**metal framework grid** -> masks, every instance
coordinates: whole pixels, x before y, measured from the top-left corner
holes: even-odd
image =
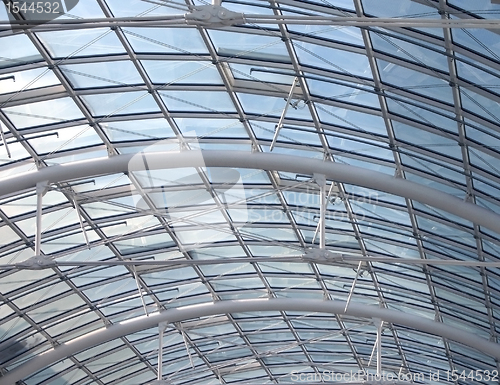
[[[5,8],[0,10],[0,183],[6,185],[18,175],[69,163],[136,153],[144,160],[151,151],[235,151],[279,154],[353,166],[411,181],[500,214],[500,40],[494,26],[500,7],[488,1],[440,0],[223,1],[220,5],[229,11],[251,15],[238,22],[203,22],[184,17],[207,3],[190,1],[85,0],[54,22],[31,28],[9,22]],[[5,375],[65,343],[110,325],[179,307],[223,301],[261,298],[339,301],[400,311],[411,317],[424,317],[497,344],[500,300],[499,233],[411,198],[326,178],[313,172],[307,174],[253,168],[173,167],[124,170],[107,176],[90,168],[87,176],[5,194],[0,200],[0,370]],[[292,383],[294,373],[315,374],[383,371],[398,374],[500,370],[497,360],[483,351],[404,325],[360,316],[304,311],[279,310],[223,313],[167,323],[163,338],[163,378],[171,384]],[[158,376],[158,331],[155,326],[85,349],[20,379],[19,384],[147,384]],[[24,263],[36,254],[57,263],[38,270]],[[320,247],[345,257],[328,259],[313,253]],[[386,18],[402,18],[408,26],[381,24]],[[470,384],[470,378],[446,381],[442,374],[439,383]],[[458,20],[476,28],[459,28]]]

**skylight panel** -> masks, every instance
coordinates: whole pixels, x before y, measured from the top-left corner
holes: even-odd
[[[70,29],[62,31],[41,32],[37,35],[53,57],[58,58],[74,57],[96,55],[106,55],[124,53],[126,52],[116,35],[112,29],[100,28],[94,29]]]

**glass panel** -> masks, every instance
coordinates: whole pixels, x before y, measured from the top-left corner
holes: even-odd
[[[46,133],[51,135],[28,140],[28,142],[35,150],[39,154],[54,154],[54,153],[71,149],[82,148],[98,144],[103,144],[102,141],[93,129],[89,126],[75,126],[73,127],[68,127],[55,131],[47,131]]]
[[[440,135],[423,130],[418,130],[417,134],[415,128],[399,122],[393,122],[393,127],[396,138],[402,140],[411,145],[416,145],[425,149],[433,151],[440,155],[442,154],[447,155],[461,161],[462,159],[461,148],[458,143],[459,139],[457,136],[444,132]]]
[[[234,106],[228,94],[224,92],[206,91],[201,93],[197,91],[159,91],[160,95],[170,111],[196,111],[214,113],[221,113],[221,111],[235,113],[236,111]]]
[[[33,103],[25,104],[13,107],[4,108],[5,113],[14,124],[19,128],[20,128],[66,122],[70,120],[83,119],[83,115],[71,98],[62,98],[49,101],[44,101]]]
[[[302,42],[295,40],[295,46],[299,62],[303,65],[329,70],[336,73],[351,76],[371,79],[372,77],[370,66],[366,56],[344,50],[336,49],[324,46]],[[331,61],[331,58],[335,58],[335,61]]]
[[[14,79],[4,79],[1,84],[2,88],[1,89],[2,93],[19,92],[32,89],[57,85],[61,84],[53,72],[47,68],[43,67],[30,70],[2,74],[2,78],[7,78],[14,75]],[[8,100],[15,100],[22,95],[18,95],[13,97]],[[0,51],[4,52],[1,47],[4,37],[0,41]],[[0,66],[1,68],[1,61]]]
[[[421,3],[410,0],[402,0],[395,4],[390,0],[363,0],[363,6],[365,14],[367,14],[379,17],[399,17],[422,18],[440,19],[441,17],[435,8]],[[432,35],[443,36],[442,28],[424,28],[420,29],[414,28],[416,29]]]
[[[143,60],[142,63],[153,83],[159,83],[165,85],[165,86],[173,84],[217,84],[221,85],[223,82],[215,66],[211,62],[191,61],[161,61]]]
[[[128,28],[123,30],[135,52],[139,52],[148,53],[152,52],[165,53],[180,53],[187,54],[191,53],[208,54],[207,49],[200,35],[196,29],[188,28]]]
[[[451,104],[453,104],[453,98],[448,79],[443,75],[436,72],[434,76],[430,76],[421,72],[420,72],[378,59],[377,61],[379,65],[381,79],[384,83],[405,89],[412,92],[430,97],[437,100]]]
[[[105,116],[107,117],[115,115],[159,111],[159,107],[150,94],[146,92],[134,91],[136,92],[125,92],[109,94],[90,95],[82,96],[82,99],[86,102],[94,116]]]
[[[42,59],[42,57],[38,51],[31,42],[27,35],[21,34],[14,34],[16,35],[7,36],[0,38],[0,52],[2,52],[0,59],[0,68],[8,67],[12,67],[26,63],[38,61]],[[5,11],[4,6],[2,10]],[[1,20],[8,20],[5,18]]]
[[[459,29],[457,28],[452,31],[452,35],[454,43],[464,46],[483,55],[488,58],[493,58],[498,61],[500,52],[500,44],[497,33],[484,29]],[[456,18],[453,15],[452,18]]]
[[[242,57],[260,59],[276,59],[281,58],[281,61],[290,61],[285,45],[279,36],[267,36],[252,34],[250,30],[247,34],[213,30],[210,30],[209,33],[212,40],[219,55],[234,57]]]
[[[380,104],[377,95],[363,86],[364,85],[356,85],[356,88],[349,87],[348,85],[342,85],[334,83],[326,80],[322,81],[313,79],[307,79],[307,81],[311,95],[316,95],[319,97],[334,100],[339,100],[346,103],[351,103],[369,107],[380,108]]]
[[[59,57],[61,58],[96,55],[108,55],[112,54],[125,53],[125,50],[114,32],[109,29],[101,28],[103,29],[81,29],[47,32],[40,32],[37,35],[53,57]]]
[[[386,93],[391,97],[386,100],[390,111],[401,116],[395,119],[399,120],[404,119],[412,121],[423,122],[427,127],[431,127],[440,131],[447,131],[453,133],[457,133],[457,125],[454,114],[444,109],[439,109],[433,106],[424,104],[405,98],[398,96],[393,96],[390,92]]]
[[[87,63],[83,64],[65,65],[60,66],[61,70],[68,78],[75,88],[86,88],[97,87],[114,86],[144,83],[132,62],[124,61],[113,61],[109,62]]]
[[[401,58],[405,60],[417,63],[426,68],[435,68],[447,72],[448,70],[448,64],[444,55],[445,51],[443,47],[431,44],[393,31],[383,31],[387,33],[373,31],[370,34],[373,46],[375,50]],[[424,48],[424,44],[430,48]]]
[[[462,96],[461,99],[463,108],[472,112],[487,119],[495,122],[500,123],[500,103],[492,99],[498,99],[498,94],[490,94],[489,97],[486,97],[468,89],[464,91],[461,87],[460,91]]]
[[[330,106],[316,102],[315,104],[319,117],[322,122],[328,123],[342,127],[346,127],[358,131],[386,136],[387,132],[383,118],[375,111],[372,114],[364,113],[348,109],[341,108],[334,106]]]

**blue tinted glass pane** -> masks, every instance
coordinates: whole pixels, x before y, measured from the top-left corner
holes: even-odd
[[[487,88],[491,87],[493,91],[498,88],[498,77],[500,77],[500,71],[499,71],[492,67],[486,67],[485,64],[478,62],[472,59],[456,53],[456,56],[461,59],[456,61],[457,73],[460,78],[465,79],[474,84],[476,84],[482,87]]]
[[[344,135],[328,135],[327,137],[330,147],[339,151],[339,153],[333,150],[332,154],[335,155],[345,152],[354,153],[382,159],[389,161],[393,161],[394,159],[392,151],[386,147],[386,145],[365,139],[360,139],[354,136]]]
[[[114,61],[110,62],[86,63],[85,64],[67,65],[60,66],[63,72],[73,85],[78,88],[113,86],[136,84],[142,84],[143,81],[132,62],[128,61]]]
[[[282,56],[282,60],[290,61],[285,45],[279,36],[267,36],[229,32],[224,31],[210,30],[210,36],[218,52],[222,54],[234,57],[252,57],[259,58],[274,57],[278,55]]]
[[[418,216],[417,215],[417,220],[419,228],[437,236],[448,238],[461,243],[466,244],[471,247],[475,247],[476,243],[474,237],[474,235],[458,229],[458,228],[449,226],[442,223]]]
[[[196,111],[216,113],[223,111],[226,112],[236,112],[233,104],[228,94],[224,92],[205,91],[201,92],[193,91],[159,91],[160,94],[167,107],[171,111]]]
[[[378,60],[380,71],[380,75],[383,82],[388,84],[392,84],[398,87],[442,101],[452,104],[453,102],[453,98],[449,81],[441,74],[435,73],[436,77],[432,76],[391,63],[386,62],[382,60]]]
[[[326,70],[330,70],[337,73],[364,78],[373,78],[367,56],[343,50],[336,49],[320,45],[301,42],[295,42],[294,46],[296,49],[297,55],[301,64],[319,68]]]
[[[499,60],[500,48],[500,42],[498,38],[498,34],[492,31],[489,31],[485,29],[462,29],[456,28],[452,30],[452,35],[454,43],[464,46],[489,58]]]
[[[469,157],[471,164],[472,164],[488,171],[497,176],[500,175],[500,161],[499,157],[495,157],[486,153],[479,151],[475,149],[469,148]]]
[[[448,118],[442,115],[448,113],[444,110],[441,110],[434,112],[435,107],[430,107],[422,108],[418,102],[411,102],[411,104],[401,100],[396,100],[402,97],[394,97],[387,100],[389,111],[408,119],[417,121],[434,128],[438,130],[445,130],[453,133],[457,133],[457,124],[453,117]]]
[[[458,135],[455,139],[453,135],[445,133],[445,136],[438,135],[424,130],[418,130],[415,128],[399,122],[394,121],[393,126],[396,138],[404,141],[430,150],[440,154],[444,154],[459,160],[462,159],[461,149],[458,143]]]
[[[82,96],[82,99],[86,102],[94,116],[110,116],[124,114],[159,111],[159,107],[150,94],[146,92],[140,92],[126,92],[109,94],[105,94]]]
[[[421,176],[416,174],[411,171],[406,170],[405,175],[407,179],[413,182],[436,189],[457,197],[464,199],[466,195],[466,186],[461,187],[455,184],[452,185],[439,182]]]
[[[66,6],[65,8],[68,12],[58,17],[58,19],[96,18],[101,18],[105,17],[105,16],[101,8],[97,2],[75,1],[64,1]],[[69,9],[72,3],[76,3],[73,8]]]
[[[222,84],[222,80],[215,66],[209,62],[191,61],[160,61],[144,60],[142,63],[153,83],[160,83],[165,85],[170,84],[182,83],[197,84]]]
[[[412,0],[400,0],[396,2],[389,0],[363,0],[363,8],[366,14],[381,17],[411,17],[440,19],[441,17],[438,13],[437,9]],[[440,36],[443,36],[442,28],[425,28],[421,29],[417,29],[429,34]]]
[[[369,114],[356,111],[318,103],[315,103],[319,117],[322,122],[328,123],[356,130],[357,131],[372,133],[386,136],[387,132],[383,118],[374,114]]]
[[[433,50],[422,47],[422,41],[418,41],[409,37],[405,37],[404,35],[398,34],[402,39],[399,39],[393,36],[375,32],[371,32],[370,34],[373,46],[375,50],[401,58],[405,60],[417,63],[427,68],[436,68],[444,71],[448,71],[448,65],[445,54],[444,48],[442,47],[432,45]],[[396,34],[391,31],[391,35]]]
[[[53,57],[79,56],[100,55],[107,55],[115,53],[125,53],[125,50],[113,30],[102,28],[104,29],[81,29],[60,31],[48,32],[42,32],[38,34],[40,39],[48,49],[50,53]]]
[[[90,146],[96,144],[102,144],[102,141],[96,133],[94,129],[88,126],[75,126],[73,127],[68,127],[52,132],[58,135],[52,135],[29,140],[30,145],[40,154],[52,153],[65,150]]]
[[[500,5],[491,0],[476,0],[473,2],[466,0],[448,0],[448,3],[458,7],[462,9],[473,13],[479,15],[484,18],[495,18],[495,19],[500,17]]]
[[[365,45],[360,30],[353,27],[330,27],[310,25],[297,25],[293,24],[288,27],[290,31],[296,31],[311,36],[333,41],[355,45],[362,47]]]
[[[363,202],[363,200],[355,199],[356,200],[350,199],[352,205],[357,217],[361,219],[366,219],[367,221],[369,217],[382,220],[387,221],[392,224],[397,226],[399,224],[409,226],[411,226],[410,218],[406,210],[397,210],[381,206],[377,204],[376,200]]]
[[[170,14],[179,14],[183,11],[163,5],[150,3],[145,1],[129,0],[106,0],[106,2],[110,8],[112,12],[115,17],[144,16],[154,16]],[[187,13],[187,6],[186,11]]]
[[[20,106],[5,108],[4,111],[12,122],[19,128],[57,123],[77,119],[83,118],[83,114],[76,105],[71,98],[63,98],[54,100],[20,105]]]
[[[0,59],[0,67],[10,67],[29,62],[37,61],[43,58],[27,36],[23,34],[17,34],[15,35],[8,36],[0,38],[0,50],[1,54]]]
[[[4,79],[1,83],[1,89],[2,93],[21,92],[25,90],[57,85],[61,84],[53,72],[45,67],[31,70],[8,73],[2,74],[1,78],[14,76],[14,79]],[[13,96],[8,100],[15,100],[23,95],[18,95],[17,96]],[[0,39],[1,42],[4,39]]]
[[[383,164],[378,164],[374,162],[370,162],[369,160],[364,161],[364,160],[350,158],[346,157],[336,156],[335,159],[341,163],[348,164],[353,166],[360,167],[374,171],[376,171],[390,175],[394,175],[395,170],[395,166],[391,165],[387,163]]]
[[[274,97],[252,94],[238,93],[238,97],[246,113],[254,113],[259,115],[280,117],[286,104],[286,99]],[[308,109],[304,107],[304,105],[299,104],[300,108],[288,108],[286,116],[288,118],[294,118],[310,120],[311,119],[311,115]]]
[[[310,79],[307,82],[309,86],[310,93],[319,97],[328,99],[337,100],[348,103],[352,103],[376,108],[380,108],[380,105],[378,97],[372,90],[369,90],[360,85],[356,88],[352,88],[347,85],[336,84],[328,81],[322,81]]]
[[[143,140],[157,139],[171,137],[175,137],[171,128],[166,120],[162,119],[149,119],[147,120],[135,120],[119,121],[107,123],[101,123],[101,126],[105,131],[108,137],[112,141],[120,141]]]
[[[415,169],[420,170],[425,173],[442,178],[450,179],[450,183],[455,183],[460,185],[465,183],[465,178],[463,170],[446,163],[424,155],[418,154],[412,151],[405,150],[401,155],[403,165],[409,166]]]
[[[175,120],[179,128],[182,132],[184,136],[203,138],[208,137],[230,137],[249,138],[243,125],[239,120],[227,119],[203,119],[203,120],[191,118],[176,118]]]
[[[461,96],[462,104],[463,108],[484,117],[497,123],[500,123],[500,103],[499,103],[493,99],[498,99],[498,95],[494,94],[490,94],[489,97],[486,97],[470,90],[469,89],[465,90],[461,88],[460,90],[462,97]]]
[[[196,29],[188,28],[165,28],[161,29],[155,28],[128,28],[124,31],[135,52],[144,52],[142,53],[155,52],[182,53],[186,54],[191,53],[204,53],[208,54],[207,49],[202,40],[200,35]]]

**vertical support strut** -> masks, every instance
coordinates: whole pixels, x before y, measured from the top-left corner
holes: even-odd
[[[90,245],[88,237],[84,227],[83,218],[80,211],[80,207],[78,205],[77,199],[75,196],[73,199],[73,203],[79,219],[80,227],[84,236],[85,242],[87,246],[88,249],[90,249]]]
[[[288,96],[286,100],[286,104],[284,108],[277,126],[276,127],[275,132],[270,148],[270,152],[272,151],[275,145],[281,129],[283,125],[283,122],[285,117],[295,90],[295,88],[298,82],[298,77],[295,77],[290,90]]]
[[[5,135],[3,130],[3,126],[1,122],[0,123],[0,135],[5,147],[8,157],[9,158],[11,158],[11,155]]]
[[[381,351],[381,338],[383,322],[379,319],[374,319],[375,324],[376,322],[377,328],[377,343],[376,341],[377,349],[377,378],[380,378],[381,374],[381,366],[382,362]]]
[[[159,339],[158,358],[158,364],[157,373],[158,371],[157,379],[158,381],[162,381],[163,373],[162,374],[163,360],[163,341],[164,333],[166,329],[167,325],[167,322],[163,322],[158,324]]]
[[[35,246],[35,256],[41,256],[41,244],[42,222],[42,210],[43,206],[42,205],[43,197],[46,193],[48,189],[48,181],[43,181],[36,184],[37,207],[36,216],[36,223]]]
[[[138,291],[140,296],[144,311],[145,311],[145,315],[149,317],[149,312],[148,314],[147,308],[142,291],[141,285],[140,284],[139,279],[136,268],[135,266],[132,266],[133,273]]]
[[[325,225],[326,207],[326,177],[322,174],[318,174],[314,173],[313,178],[320,188],[320,216],[318,225],[320,233],[320,249],[325,249],[326,241]]]
[[[357,268],[355,277],[348,296],[345,307],[344,312],[346,312],[350,303],[350,302],[356,286],[357,280],[360,274],[363,262],[364,261],[360,261]]]

